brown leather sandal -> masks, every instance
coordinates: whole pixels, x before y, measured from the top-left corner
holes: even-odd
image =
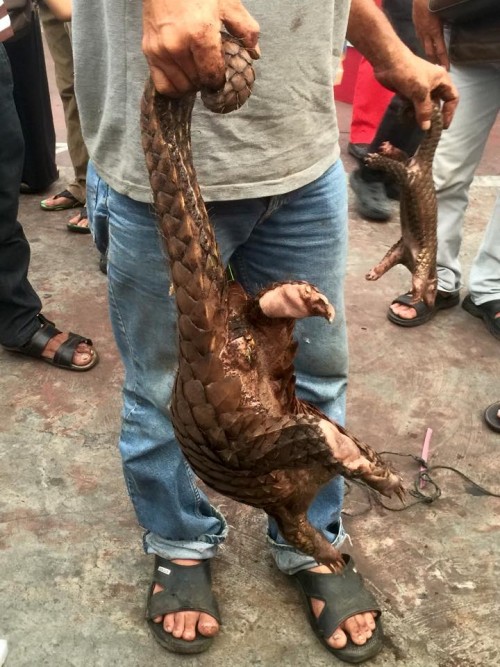
[[[42,354],[48,342],[56,335],[62,333],[55,325],[40,313],[37,317],[41,325],[26,344],[20,347],[9,347],[3,346],[5,350],[39,359],[54,366],[65,369],[80,372],[87,371],[94,367],[98,362],[99,358],[97,352],[92,349],[91,352],[92,357],[89,363],[84,365],[75,365],[73,362],[73,356],[78,345],[83,342],[92,347],[92,340],[70,332],[67,340],[60,345],[52,359],[42,356]]]

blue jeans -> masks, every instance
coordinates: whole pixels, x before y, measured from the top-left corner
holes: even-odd
[[[99,178],[90,163],[87,184],[87,205],[93,234],[99,250],[105,253],[108,242],[109,296],[112,326],[125,367],[122,426],[119,444],[127,487],[140,524],[146,529],[144,540],[146,551],[168,558],[211,558],[227,533],[227,523],[197,486],[194,476],[175,439],[168,409],[177,363],[176,311],[173,297],[169,295],[170,280],[150,206],[119,194]],[[336,315],[333,325],[317,317],[297,322],[296,335],[299,345],[296,366],[298,396],[313,403],[338,422],[344,423],[347,379],[347,348],[343,293],[347,247],[347,199],[345,173],[339,160],[321,178],[309,185],[284,195],[257,199],[208,203],[208,209],[215,228],[224,262],[230,262],[235,276],[248,292],[254,293],[269,283],[291,279],[307,280],[317,285],[335,306]],[[340,519],[343,496],[343,479],[338,477],[321,489],[308,511],[310,520],[333,543],[339,546],[345,537]],[[268,537],[278,568],[289,574],[314,565],[314,560],[285,543],[271,520]]]

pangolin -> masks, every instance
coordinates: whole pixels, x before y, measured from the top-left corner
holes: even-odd
[[[400,263],[406,266],[412,274],[411,304],[415,304],[422,301],[431,308],[434,306],[437,290],[437,272],[436,263],[437,241],[437,205],[432,173],[433,158],[443,129],[442,116],[439,105],[434,103],[431,124],[414,156],[410,158],[402,151],[394,147],[388,141],[382,144],[378,153],[370,153],[365,159],[366,164],[372,168],[384,171],[396,179],[400,187],[400,219],[402,236],[398,242],[392,246],[383,258],[366,276],[366,280],[376,280],[394,266]]]
[[[143,95],[141,119],[143,143],[160,233],[166,249],[178,314],[179,362],[170,408],[175,434],[192,468],[208,486],[235,500],[262,509],[276,520],[282,534],[295,547],[334,569],[342,568],[341,554],[309,523],[305,512],[319,489],[336,475],[360,479],[384,495],[403,494],[400,477],[373,451],[313,406],[296,398],[293,361],[297,345],[293,338],[295,318],[318,316],[331,320],[335,310],[313,285],[298,281],[271,285],[253,298],[237,282],[228,281],[192,165],[190,127],[195,94],[172,100],[157,93],[150,79]],[[217,112],[235,110],[248,96],[255,76],[250,55],[229,37],[223,40],[227,68],[225,90],[216,94],[201,93],[205,103]]]

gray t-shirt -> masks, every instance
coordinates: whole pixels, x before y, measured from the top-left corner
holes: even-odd
[[[306,185],[322,175],[339,157],[338,132],[333,96],[334,79],[343,47],[350,0],[245,0],[244,4],[260,24],[262,58],[255,63],[256,79],[252,96],[243,108],[226,116],[211,114],[198,103],[193,114],[192,133],[194,162],[204,197],[209,201],[251,198],[281,194]],[[140,139],[140,97],[149,71],[141,49],[142,23],[142,2],[135,0],[73,0],[73,37],[76,89],[84,138],[91,158],[99,175],[117,191],[139,201],[150,201],[151,195]]]

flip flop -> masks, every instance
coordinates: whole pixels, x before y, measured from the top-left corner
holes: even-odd
[[[416,304],[412,303],[412,296],[411,292],[401,295],[393,300],[391,304],[400,304],[413,307],[416,311],[416,317],[410,319],[406,319],[393,312],[391,308],[388,309],[387,316],[390,321],[402,327],[414,327],[419,326],[427,322],[435,316],[438,311],[454,307],[458,305],[460,301],[460,296],[458,291],[453,293],[445,293],[437,291],[434,307],[431,308],[422,301],[417,302]]]
[[[318,573],[307,570],[302,570],[291,576],[296,580],[305,601],[309,622],[315,634],[328,651],[344,662],[355,664],[368,660],[380,652],[383,646],[383,631],[380,618],[381,610],[374,597],[364,586],[363,579],[356,569],[353,558],[346,554],[342,554],[346,565],[340,573]],[[365,644],[361,645],[354,644],[349,637],[346,646],[340,649],[336,649],[327,644],[327,639],[332,636],[335,630],[349,617],[370,611],[376,612],[376,626],[372,635]],[[311,598],[322,600],[326,603],[319,616],[315,615],[311,605]]]
[[[6,351],[21,354],[39,359],[54,366],[65,369],[80,372],[88,371],[98,363],[99,358],[97,352],[92,349],[92,359],[85,365],[79,365],[73,364],[73,358],[75,350],[80,343],[85,343],[92,347],[92,340],[70,332],[67,340],[60,345],[52,359],[42,356],[42,353],[49,341],[58,334],[62,333],[55,325],[40,313],[37,317],[41,325],[26,344],[21,347],[11,347],[3,346]]]
[[[74,223],[70,222],[67,223],[67,227],[68,231],[75,233],[84,234],[90,234],[91,231],[88,225],[88,219],[87,210],[84,206],[79,212],[77,218],[77,222]],[[82,226],[77,223],[87,218],[87,226]]]
[[[220,615],[217,603],[212,592],[210,566],[210,560],[201,560],[198,565],[188,566],[182,566],[159,556],[155,556],[155,562],[153,580],[148,594],[147,601],[146,617],[149,628],[155,638],[162,647],[172,652],[183,654],[194,654],[206,651],[213,642],[213,637],[206,637],[198,632],[192,641],[174,637],[171,633],[165,631],[162,622],[154,623],[153,618],[180,611],[198,611],[207,613],[216,619],[220,625]],[[154,593],[153,592],[156,583],[160,584],[165,590]]]
[[[484,418],[485,422],[489,428],[496,432],[500,432],[500,419],[498,415],[500,408],[500,402],[495,402],[486,408],[484,412]]]
[[[52,196],[49,198],[45,199],[40,202],[40,206],[43,210],[50,211],[58,211],[81,207],[83,203],[77,199],[69,190],[64,190]],[[58,198],[64,198],[69,200],[69,202],[64,204],[52,205],[48,205],[47,202],[51,199],[56,199]]]

